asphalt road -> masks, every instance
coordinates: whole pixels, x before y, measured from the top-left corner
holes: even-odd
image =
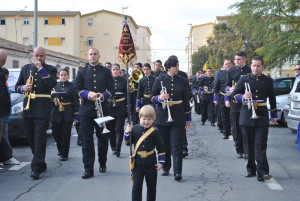
[[[171,175],[166,177],[161,176],[159,171],[157,190],[157,201],[164,201],[170,200],[175,201],[256,201],[260,200],[269,201],[279,200],[298,201],[300,181],[300,154],[294,141],[297,136],[285,128],[274,126],[270,128],[267,154],[270,167],[270,173],[273,177],[269,182],[259,182],[255,178],[245,178],[246,170],[246,160],[237,158],[235,152],[232,139],[224,140],[215,127],[211,127],[208,123],[204,126],[200,126],[200,116],[194,114],[191,127],[188,131],[189,155],[183,162],[183,180],[179,182],[175,181],[171,171]],[[48,137],[46,161],[49,169],[41,175],[40,180],[33,180],[29,177],[30,171],[31,152],[29,146],[14,145],[14,157],[24,163],[19,166],[5,166],[6,172],[0,172],[0,201],[79,201],[83,200],[96,201],[124,201],[131,200],[131,187],[129,167],[129,148],[123,145],[120,159],[112,155],[110,149],[108,155],[107,172],[103,174],[98,171],[99,165],[96,158],[95,167],[95,177],[86,180],[80,179],[83,171],[81,148],[76,143],[77,137],[74,131],[72,138],[69,160],[64,162],[60,161],[57,155],[57,150],[52,136]],[[144,186],[143,199],[146,195],[146,187]]]

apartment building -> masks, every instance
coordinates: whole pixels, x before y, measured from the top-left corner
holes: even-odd
[[[145,63],[151,63],[151,45],[150,38],[152,34],[149,27],[140,25],[138,25],[139,29],[137,31],[136,47],[137,58],[138,62]]]

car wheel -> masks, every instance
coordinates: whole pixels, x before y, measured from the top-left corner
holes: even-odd
[[[283,127],[287,127],[287,123],[285,119],[284,112],[282,112],[281,117],[280,123]]]

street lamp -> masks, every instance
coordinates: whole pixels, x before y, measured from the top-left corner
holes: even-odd
[[[188,72],[189,70],[189,37],[184,37],[188,39],[188,54],[187,52],[188,59],[188,63],[187,61],[188,67]],[[189,73],[191,73],[190,71]]]
[[[190,58],[191,62],[191,75],[193,73],[192,68],[192,53],[193,55],[192,51],[193,53],[192,41],[192,23],[188,24],[187,25],[191,26],[191,32],[190,30],[191,36],[191,60]]]

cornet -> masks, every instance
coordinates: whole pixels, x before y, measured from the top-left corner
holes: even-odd
[[[97,117],[98,117],[97,119],[105,117],[104,116],[102,106],[101,100],[100,97],[97,97],[95,103],[95,110],[97,110]],[[111,132],[107,129],[106,124],[105,122],[104,122],[102,123],[103,127],[103,133],[106,133]]]
[[[254,105],[252,97],[250,99],[249,97],[247,101],[248,109],[251,109],[252,107],[252,114],[251,119],[257,119],[258,117],[256,114]],[[251,94],[251,89],[249,83],[245,83],[245,93],[250,92]]]
[[[168,100],[164,100],[162,103],[162,106],[164,110],[167,106],[168,115],[168,119],[167,122],[173,122],[173,120],[171,116],[170,108],[168,102]],[[162,88],[160,94],[167,94],[167,90],[166,89],[163,85],[163,81],[161,81],[161,86]]]
[[[30,101],[32,92],[27,91],[26,93],[25,91],[25,97],[29,98],[28,99],[26,107],[25,106],[24,110],[29,110],[30,108]],[[32,72],[30,69],[30,74],[27,80],[26,79],[26,84],[31,84],[33,83],[33,79]]]

